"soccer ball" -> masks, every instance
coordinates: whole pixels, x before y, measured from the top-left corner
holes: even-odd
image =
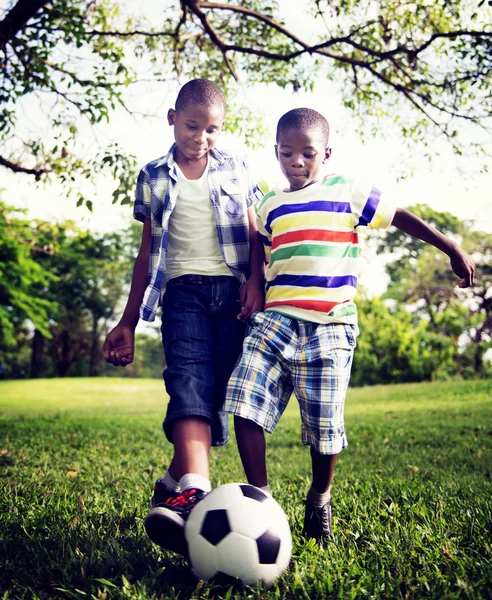
[[[214,489],[192,509],[185,526],[185,537],[188,544],[189,557],[194,574],[201,580],[210,580],[222,574],[237,580],[244,586],[261,582],[270,587],[275,579],[287,569],[291,557],[292,539],[287,517],[278,503],[259,488],[247,484],[229,483]]]

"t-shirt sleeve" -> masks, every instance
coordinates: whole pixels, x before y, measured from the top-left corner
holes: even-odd
[[[374,186],[358,181],[354,181],[351,188],[351,197],[350,201],[352,213],[355,220],[355,227],[368,227],[374,229],[386,229],[391,225],[396,209],[396,205],[386,199],[386,197]]]
[[[271,255],[272,233],[271,229],[268,224],[268,216],[269,212],[268,205],[268,200],[275,192],[269,192],[255,207],[257,217],[256,220],[257,228],[262,240],[264,248],[265,258],[267,262],[270,262]]]
[[[137,181],[133,214],[135,219],[141,222],[144,222],[146,218],[150,218],[151,214],[151,191],[150,178],[144,167],[140,172]]]

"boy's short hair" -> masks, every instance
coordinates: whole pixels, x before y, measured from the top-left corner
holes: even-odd
[[[317,111],[307,108],[297,108],[285,113],[279,120],[277,126],[276,140],[278,144],[280,132],[288,130],[317,130],[328,145],[329,135],[329,125],[327,119]]]
[[[206,79],[194,79],[183,85],[178,94],[175,105],[176,112],[184,110],[192,104],[202,104],[209,108],[214,107],[219,107],[226,113],[226,98],[221,88],[211,81]]]

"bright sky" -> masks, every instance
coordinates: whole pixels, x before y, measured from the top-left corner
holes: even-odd
[[[265,123],[269,131],[265,149],[247,152],[250,165],[258,179],[273,185],[282,185],[282,177],[273,153],[274,135],[277,120],[286,111],[299,106],[307,106],[322,112],[329,120],[332,131],[330,144],[334,150],[326,172],[342,172],[366,179],[391,196],[397,205],[406,206],[419,202],[426,203],[436,210],[448,211],[463,219],[473,219],[481,230],[492,231],[492,174],[479,175],[475,166],[451,156],[444,141],[431,148],[436,157],[431,164],[421,158],[425,149],[416,147],[414,153],[402,149],[400,141],[395,136],[383,141],[367,142],[363,145],[353,130],[349,112],[341,106],[340,98],[327,82],[318,81],[315,93],[295,93],[271,86],[244,87],[240,90],[254,110],[265,113]],[[110,205],[113,182],[101,179],[94,197],[94,211],[92,215],[68,202],[58,185],[54,185],[47,189],[36,189],[34,181],[25,176],[17,176],[0,170],[0,188],[5,188],[1,198],[8,203],[27,208],[33,217],[62,220],[72,218],[92,228],[103,230],[119,228],[129,222],[131,208]],[[150,104],[158,118],[133,119],[122,111],[116,114],[110,125],[99,129],[99,136],[103,141],[116,140],[136,156],[141,165],[165,153],[173,141],[172,130],[167,124],[166,117],[167,109],[173,106],[178,86],[168,83],[152,97],[141,93],[142,112]],[[361,282],[371,293],[378,294],[385,290],[386,280],[382,266],[384,259],[366,253]],[[295,11],[288,13],[287,24],[299,31],[307,27],[307,18],[296,0]],[[244,151],[243,141],[223,134],[219,145]],[[403,181],[397,182],[398,175],[412,167],[416,168],[414,175]],[[131,6],[144,6],[137,0],[128,0]],[[155,1],[144,4],[156,9],[160,4]],[[295,5],[289,0],[284,6]],[[0,0],[0,8],[6,4]]]

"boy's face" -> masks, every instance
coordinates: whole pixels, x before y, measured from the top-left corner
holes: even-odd
[[[209,150],[214,146],[216,139],[222,129],[224,122],[224,110],[220,107],[210,107],[200,104],[191,104],[184,109],[177,112],[173,109],[168,110],[168,121],[169,125],[174,126],[174,135],[177,146],[181,155],[192,161],[199,160],[204,157]]]
[[[317,181],[322,164],[330,157],[331,149],[327,147],[322,135],[315,130],[302,130],[288,129],[280,131],[278,141],[275,147],[275,153],[282,171],[290,185],[289,191],[295,191],[309,186]]]

